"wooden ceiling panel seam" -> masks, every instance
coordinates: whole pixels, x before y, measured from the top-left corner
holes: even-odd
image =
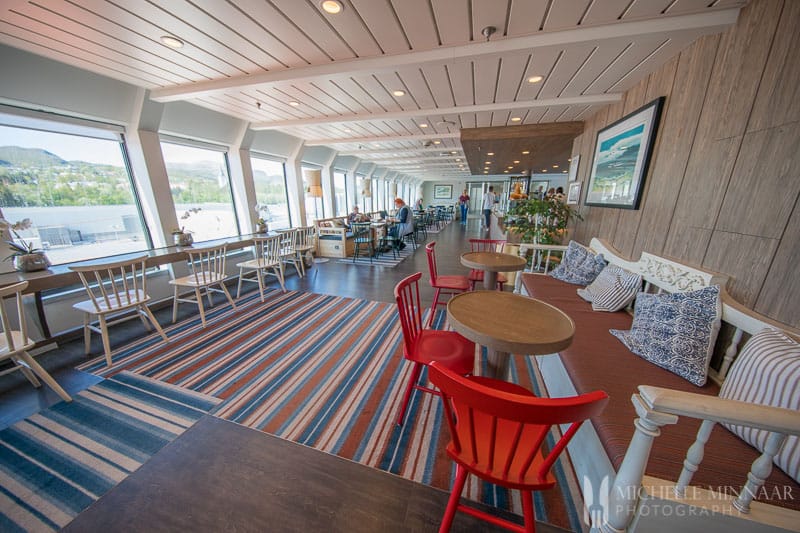
[[[592,75],[591,81],[585,82],[583,88],[577,88],[578,94],[583,95],[591,94],[590,89],[594,83],[618,62],[627,52],[634,43],[628,42],[622,49],[618,51],[614,57],[607,61],[605,66],[598,72]]]
[[[380,82],[376,77],[374,73],[361,77],[353,78],[354,82],[358,84],[365,93],[369,94],[370,98],[380,105],[383,112],[394,112],[401,111],[400,106],[391,93]]]
[[[404,67],[394,72],[395,73],[403,87],[406,87],[411,98],[414,102],[418,109],[429,108],[436,107],[435,101],[426,80],[424,78],[421,69]]]
[[[403,0],[399,2],[393,2],[392,5],[395,11],[412,50],[428,50],[441,46],[441,41],[432,7],[428,0]]]
[[[347,91],[343,88],[334,80],[320,80],[320,85],[327,83],[334,87],[335,90],[341,93],[339,98],[345,97],[350,99],[353,103],[361,108],[361,110],[353,110],[356,114],[361,112],[366,113],[370,113],[369,109]]]
[[[334,110],[337,115],[352,114],[356,112],[343,102],[328,92],[323,90],[316,84],[310,81],[300,81],[295,85],[297,89],[305,93],[319,101],[323,101],[323,99],[329,103],[325,104],[330,108]]]
[[[299,108],[288,106],[287,99],[282,99],[277,97],[271,93],[280,92],[277,88],[271,88],[270,93],[268,93],[263,90],[257,90],[255,91],[258,96],[258,101],[262,102],[262,105],[267,105],[275,110],[279,110],[295,119],[308,118],[311,116],[308,112]]]
[[[570,85],[580,74],[587,66],[592,59],[597,53],[600,47],[596,46],[593,46],[592,49],[580,65],[573,72],[569,79],[566,83],[561,89],[556,96],[560,97],[565,96],[565,92]]]
[[[388,0],[350,0],[350,5],[355,9],[359,16],[367,27],[380,27],[378,31],[369,31],[376,41],[383,54],[389,54],[400,53],[411,49],[409,42],[395,10]],[[394,43],[398,38],[403,43],[399,46]]]
[[[238,91],[242,96],[253,100],[253,105],[257,105],[257,103],[261,103],[261,109],[272,114],[284,117],[289,117],[289,119],[295,119],[300,118],[294,113],[294,108],[284,109],[285,103],[277,99],[273,96],[261,90],[246,90]],[[227,94],[238,94],[236,93],[224,93]]]
[[[589,7],[582,21],[582,25],[590,25],[605,24],[620,20],[636,0],[603,0],[603,2],[599,2],[595,0]]]
[[[310,2],[303,2],[296,0],[269,0],[270,3],[296,25],[306,36],[313,36],[313,40],[332,57],[334,61],[352,59],[358,57],[358,55],[321,12],[313,7]]]
[[[534,28],[533,32],[541,31],[544,24],[544,20],[550,0],[512,0],[510,13],[509,26],[507,32],[508,37],[513,37],[532,33],[530,28]]]
[[[670,43],[671,39],[666,39],[652,51],[642,58],[623,75],[606,90],[611,91],[633,75],[636,71],[638,69],[651,58],[658,54],[658,52],[664,48]]]
[[[471,2],[463,0],[437,0],[430,3],[433,12],[433,16],[440,42],[442,46],[447,46],[459,44],[464,44],[472,41],[471,26]],[[464,5],[466,2],[466,10],[457,10],[457,5]]]
[[[632,19],[644,17],[650,17],[662,14],[664,10],[668,8],[675,0],[661,0],[659,3],[658,0],[650,0],[646,1],[640,0],[636,0],[624,14],[624,19]]]
[[[579,44],[581,45],[566,48],[561,55],[557,64],[549,75],[537,96],[537,99],[555,98],[561,93],[576,70],[585,63],[587,57],[591,54],[595,47],[594,44],[586,43]]]
[[[398,106],[403,111],[411,109],[420,109],[413,96],[413,94],[400,77],[396,71],[384,73],[375,73],[373,77],[377,83],[381,85],[384,90]],[[414,106],[404,106],[401,99],[407,99],[412,102]],[[395,90],[400,90],[405,93],[401,96],[397,96],[393,94]],[[392,75],[396,80],[393,84],[391,81]]]

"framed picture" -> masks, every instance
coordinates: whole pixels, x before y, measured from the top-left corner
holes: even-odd
[[[542,198],[547,192],[549,185],[549,180],[530,180],[530,198]]]
[[[569,169],[568,180],[570,182],[577,180],[577,175],[580,157],[580,155],[576,154],[571,157],[570,165]]]
[[[573,204],[579,204],[582,182],[578,181],[571,181],[568,185],[568,192],[566,200],[566,204],[572,205]]]
[[[585,205],[634,209],[638,209],[659,121],[661,111],[665,97],[660,97],[598,132],[594,157],[588,183]]]
[[[452,185],[434,185],[433,193],[434,199],[452,199]]]

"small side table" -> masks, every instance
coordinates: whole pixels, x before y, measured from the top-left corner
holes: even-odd
[[[470,268],[484,271],[484,277],[483,282],[485,290],[494,290],[496,286],[498,272],[506,272],[519,271],[524,269],[526,265],[526,260],[518,255],[494,252],[468,252],[461,255],[461,264]]]

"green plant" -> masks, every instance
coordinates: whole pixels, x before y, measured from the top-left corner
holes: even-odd
[[[8,260],[18,256],[40,253],[44,250],[35,247],[33,242],[24,240],[17,232],[29,229],[33,226],[31,219],[27,218],[12,224],[4,219],[0,218],[0,236],[5,236],[7,230],[13,235],[13,239],[5,241],[14,252],[3,260]]]
[[[583,220],[578,212],[556,198],[541,199],[520,200],[509,212],[510,219],[507,224],[509,230],[520,235],[522,242],[535,242],[541,244],[561,244],[570,220],[574,218],[579,220]]]

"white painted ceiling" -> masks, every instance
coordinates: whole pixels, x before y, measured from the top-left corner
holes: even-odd
[[[458,136],[461,128],[585,120],[700,36],[723,31],[734,22],[744,0],[344,0],[341,14],[327,15],[316,0],[1,0],[0,42],[151,90],[151,99],[164,102],[183,100],[248,121],[253,129],[277,129],[305,140],[307,145],[327,145],[346,155],[354,155],[404,175],[423,180],[462,179],[469,175]],[[171,49],[160,41],[166,34],[185,41],[181,49]],[[489,25],[497,29],[487,42],[481,30]],[[542,82],[528,83],[529,76],[543,76]]]

